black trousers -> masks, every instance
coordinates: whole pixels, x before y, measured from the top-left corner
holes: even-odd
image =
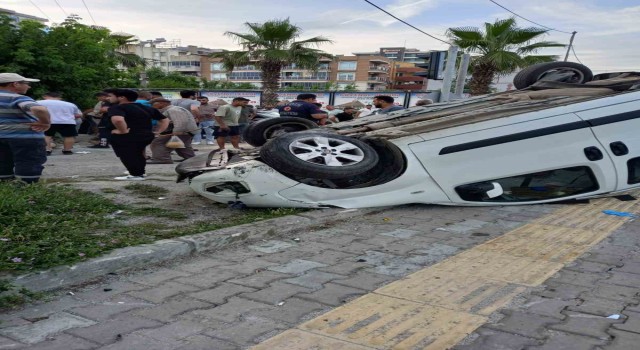
[[[110,138],[111,146],[115,153],[132,176],[141,176],[145,174],[146,158],[144,154],[146,147],[154,140],[154,135],[150,133],[146,134],[123,134],[125,135],[112,134]]]

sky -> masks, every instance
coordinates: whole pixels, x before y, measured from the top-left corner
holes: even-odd
[[[49,18],[51,23],[61,23],[68,13],[80,15],[84,24],[96,24],[107,27],[113,31],[130,33],[144,40],[159,38],[170,40],[179,39],[182,46],[195,45],[216,49],[238,49],[237,45],[228,37],[223,34],[227,31],[246,32],[245,23],[287,18],[303,30],[302,39],[318,36],[328,37],[334,43],[321,46],[323,50],[333,54],[345,54],[378,51],[380,47],[405,47],[423,50],[446,50],[449,45],[429,37],[392,18],[362,0],[192,0],[186,1],[162,0],[0,0],[0,7],[40,17]],[[640,0],[495,0],[501,5],[529,20],[552,29],[545,35],[544,40],[568,44],[572,31],[577,32],[574,42],[575,55],[571,53],[568,61],[582,62],[596,73],[635,70],[640,70],[637,63],[640,56]],[[485,23],[514,16],[488,0],[369,0],[377,5],[421,30],[446,41],[445,31],[453,27],[483,27]],[[566,48],[545,49],[538,53],[557,55],[563,60]],[[541,26],[516,18],[520,27]]]

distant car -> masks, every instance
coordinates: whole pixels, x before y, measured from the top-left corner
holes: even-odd
[[[188,179],[192,189],[203,196],[222,203],[240,201],[250,207],[325,207],[358,208],[414,203],[478,206],[546,203],[608,195],[640,187],[640,73],[613,73],[591,77],[586,81],[545,80],[539,65],[535,72],[541,79],[531,79],[532,85],[523,90],[503,92],[454,102],[412,108],[370,118],[315,128],[315,124],[293,118],[275,118],[254,124],[253,142],[261,148],[250,151],[215,151],[182,162],[176,169],[180,180]],[[268,133],[263,131],[276,128],[278,132]],[[554,62],[553,70],[558,70],[558,62]]]

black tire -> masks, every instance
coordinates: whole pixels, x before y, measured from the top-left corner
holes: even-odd
[[[524,89],[541,80],[546,80],[578,84],[583,84],[592,80],[593,78],[593,73],[589,68],[581,64],[570,62],[547,62],[530,66],[522,70],[514,77],[513,84],[518,89]],[[557,77],[553,77],[553,73],[573,73],[569,76]]]
[[[293,117],[279,117],[266,119],[251,124],[244,130],[243,137],[246,142],[255,147],[258,147],[263,145],[270,139],[286,133],[308,130],[313,128],[317,128],[319,126],[311,121],[306,119]]]
[[[276,170],[288,176],[319,179],[339,179],[359,175],[375,167],[379,160],[378,155],[374,149],[366,143],[351,137],[334,134],[311,132],[297,132],[282,135],[267,142],[260,150],[260,154],[262,161]]]

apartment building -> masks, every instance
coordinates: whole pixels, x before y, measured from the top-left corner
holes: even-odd
[[[303,90],[314,89],[325,89],[330,82],[335,80],[332,76],[332,59],[328,58],[322,58],[316,70],[310,70],[299,67],[294,64],[284,66],[281,71],[280,80],[281,87],[298,87]],[[238,83],[250,83],[259,88],[261,87],[262,74],[256,61],[248,65],[235,67],[233,71],[229,73],[224,68],[220,58],[207,58],[202,65],[202,76],[210,80],[226,80]]]
[[[385,57],[386,59],[398,62],[417,63],[425,63],[424,54],[429,53],[426,51],[421,51],[417,49],[413,48],[397,47],[384,47],[379,49],[379,51],[369,52],[354,53],[354,55],[358,55],[369,56],[375,55]]]
[[[33,20],[46,24],[47,21],[48,23],[48,19],[43,18],[27,14],[18,13],[18,12],[12,10],[0,8],[0,14],[8,16],[15,24],[17,24],[25,20]]]
[[[349,85],[354,86],[358,90],[374,91],[385,90],[390,81],[390,60],[378,55],[365,55],[357,54],[353,56],[337,56],[331,63],[331,80],[335,81],[339,89],[342,89]]]
[[[417,67],[414,63],[402,62],[394,62],[392,66],[391,79],[391,84],[390,88],[394,90],[413,91],[426,91],[428,80],[423,76],[419,76],[420,73],[426,72],[426,69]]]
[[[281,87],[298,87],[305,90],[310,89],[325,89],[333,82],[338,89],[343,89],[348,86],[354,86],[359,90],[366,90],[373,91],[386,89],[389,79],[390,61],[380,56],[337,56],[333,59],[327,58],[321,59],[316,71],[299,67],[294,64],[283,67],[281,71]],[[257,88],[261,88],[261,74],[257,62],[243,66],[235,67],[233,71],[229,73],[224,68],[220,58],[209,58],[201,64],[202,76],[210,80],[227,80],[238,83],[251,83]]]
[[[126,52],[135,54],[145,59],[148,63],[149,67],[157,67],[168,73],[173,72],[177,72],[186,75],[202,77],[202,71],[201,66],[210,53],[223,51],[219,50],[200,47],[194,45],[182,46],[177,46],[178,41],[168,42],[163,38],[156,38],[158,39],[140,41],[136,44],[126,46]]]

